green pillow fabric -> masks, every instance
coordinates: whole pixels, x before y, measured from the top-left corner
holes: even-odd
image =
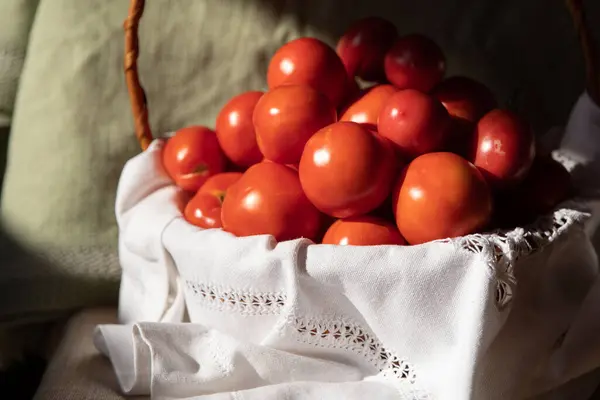
[[[0,270],[0,294],[14,300],[9,310],[0,310],[0,319],[20,314],[45,315],[84,306],[116,302],[119,274],[114,204],[117,181],[124,162],[138,152],[123,71],[123,21],[127,13],[127,0],[40,0],[31,33],[16,102],[2,202],[2,219],[10,238],[6,247],[19,249]],[[140,75],[148,97],[151,125],[155,133],[168,132],[192,123],[213,126],[215,115],[228,99],[241,91],[264,88],[266,67],[271,56],[282,43],[302,35],[317,36],[333,44],[350,22],[362,16],[381,15],[394,21],[402,32],[422,31],[437,40],[447,52],[450,75],[461,71],[489,84],[504,101],[519,88],[521,105],[541,129],[564,122],[574,101],[583,89],[583,69],[578,44],[562,2],[532,1],[431,0],[348,1],[206,0],[148,0],[140,29]],[[587,2],[598,10],[598,2]]]
[[[13,111],[19,78],[25,57],[29,32],[39,0],[5,0],[0,3],[0,126],[8,126]]]

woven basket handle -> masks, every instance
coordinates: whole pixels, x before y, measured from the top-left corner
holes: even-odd
[[[139,51],[138,32],[139,22],[142,16],[146,0],[130,0],[128,16],[124,23],[125,37],[125,52],[124,63],[126,79],[134,120],[136,136],[143,151],[147,148],[153,139],[148,119],[148,111],[146,95],[140,83],[137,66]],[[600,105],[600,74],[597,50],[586,22],[584,9],[583,0],[564,0],[570,13],[580,41],[586,68],[586,85],[588,93],[596,103]]]
[[[142,16],[145,4],[145,0],[130,0],[128,16],[124,23],[125,37],[125,43],[124,66],[126,79],[134,122],[136,136],[138,140],[142,150],[146,150],[153,138],[149,124],[147,102],[146,96],[140,82],[137,65],[137,61],[139,54],[138,30],[139,22]]]

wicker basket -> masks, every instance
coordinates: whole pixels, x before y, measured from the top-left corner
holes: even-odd
[[[161,154],[163,141],[154,141],[149,124],[146,98],[137,73],[138,27],[145,0],[132,0],[126,22],[125,69],[137,137],[143,151],[126,164],[118,188],[116,206],[122,274],[119,314],[120,322],[181,322],[186,309],[190,321],[254,344],[329,361],[348,360],[365,377],[381,379],[424,400],[418,393],[432,393],[441,399],[485,398],[502,400],[514,393],[532,395],[547,389],[546,375],[558,370],[547,360],[564,349],[561,343],[578,343],[577,332],[587,332],[591,316],[577,313],[594,279],[600,289],[597,262],[584,228],[590,214],[580,210],[576,202],[564,204],[530,226],[431,242],[414,246],[327,246],[300,239],[277,243],[269,234],[238,238],[220,229],[200,229],[184,221],[176,201],[179,192],[162,167]],[[582,45],[587,71],[587,91],[600,104],[600,79],[594,47],[585,22],[581,0],[566,0]],[[169,323],[152,327],[168,331]],[[518,279],[519,289],[527,296],[515,296]],[[572,378],[570,369],[560,379]],[[377,273],[364,273],[366,266]]]

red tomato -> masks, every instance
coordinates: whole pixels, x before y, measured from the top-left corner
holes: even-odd
[[[324,244],[361,246],[380,245],[405,245],[406,242],[399,232],[395,225],[383,219],[370,216],[361,216],[357,217],[337,220],[327,231],[322,242]]]
[[[413,158],[419,155],[440,150],[444,147],[450,127],[451,120],[447,112],[440,102],[428,95],[416,90],[409,89],[398,92],[390,96],[379,114],[378,125],[378,132],[393,142],[401,154],[409,158]]]
[[[234,164],[245,167],[255,164],[261,161],[262,155],[258,147],[252,119],[255,106],[264,93],[258,91],[249,91],[234,97],[222,108],[217,117],[216,122],[216,130],[217,138],[222,149],[225,154]]]
[[[354,102],[343,112],[340,121],[350,121],[365,125],[373,130],[377,130],[377,121],[382,108],[383,108],[387,101],[397,90],[393,85],[379,85],[368,89]]]
[[[488,113],[478,122],[474,134],[474,154],[472,158],[474,165],[478,167],[490,185],[495,188],[501,188],[513,185],[523,179],[531,167],[535,154],[535,138],[530,126],[512,111],[496,109]]]
[[[238,181],[243,174],[239,172],[227,172],[223,173],[217,174],[208,179],[203,186],[199,190],[200,193],[207,193],[219,198],[224,199],[226,192],[231,185]]]
[[[398,35],[396,27],[390,22],[382,18],[376,17],[368,17],[360,20],[351,25],[339,41],[337,45],[337,52],[344,64],[350,76],[358,76],[367,81],[380,81],[385,79],[384,62],[385,55],[396,39]]]
[[[290,85],[277,87],[266,93],[256,105],[253,118],[259,147],[265,158],[283,164],[295,164],[299,162],[304,146],[310,137],[320,129],[336,121],[337,114],[335,109],[324,95],[307,86]]]
[[[466,121],[474,124],[487,113],[496,107],[496,101],[492,92],[484,85],[472,79],[461,76],[455,76],[446,79],[436,86],[431,95],[439,100],[444,106],[452,117]]]
[[[431,95],[439,100],[447,110],[452,118],[452,126],[448,134],[447,149],[464,157],[469,157],[469,153],[475,127],[475,125],[481,117],[491,110],[496,107],[496,101],[491,91],[485,85],[466,77],[457,76],[448,78],[435,87]]]
[[[394,199],[396,222],[400,232],[409,243],[415,245],[439,239],[457,237],[476,232],[485,227],[491,217],[492,207],[492,199],[490,191],[482,175],[472,164],[455,154],[442,152],[422,155],[411,162],[403,172],[394,190]]]
[[[168,139],[163,149],[162,158],[165,169],[178,186],[187,191],[196,192],[210,176],[223,171],[226,164],[226,160],[219,145],[215,132],[206,127],[198,126],[191,126],[177,131],[174,136]]]
[[[336,108],[343,99],[346,90],[347,80],[347,74],[343,64],[333,49],[323,42],[314,38],[300,38],[289,42],[279,49],[272,58],[268,67],[267,77],[268,85],[270,89],[283,85],[308,85],[326,95]]]
[[[184,218],[191,224],[206,229],[219,228],[222,226],[221,221],[221,211],[222,203],[219,198],[208,193],[197,192],[194,196],[187,204],[184,211]]]
[[[262,162],[249,168],[238,181],[229,188],[222,207],[222,219],[223,229],[237,236],[248,236],[266,234],[272,235],[279,241],[295,239],[302,237],[315,240],[320,228],[321,216],[317,209],[311,204],[303,192],[296,172],[288,167],[270,162]]]
[[[317,208],[328,215],[338,218],[346,218],[360,215],[370,212],[381,204],[390,192],[391,185],[396,173],[396,162],[393,150],[388,141],[372,133],[366,128],[352,122],[338,122],[320,130],[306,144],[299,166],[300,181],[306,195]]]
[[[242,173],[236,172],[227,172],[214,175],[208,179],[196,194],[188,203],[184,211],[184,216],[187,221],[194,225],[208,229],[221,227],[221,207],[228,188],[242,176]]]
[[[423,92],[429,92],[443,78],[446,66],[445,57],[442,51],[436,43],[430,39],[424,36],[416,34],[401,37],[397,40],[386,54],[384,63],[386,75],[389,82],[401,89],[416,89]]]

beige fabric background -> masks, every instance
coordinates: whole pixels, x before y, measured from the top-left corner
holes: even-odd
[[[10,255],[5,257],[0,272],[0,288],[6,309],[0,309],[0,320],[13,320],[20,315],[44,316],[78,307],[116,302],[119,268],[116,256],[116,230],[113,207],[117,180],[124,162],[138,151],[123,76],[123,39],[122,24],[127,12],[127,0],[40,0],[31,34],[15,106],[7,171],[2,199],[2,216],[6,231],[14,238],[5,240]],[[583,89],[583,71],[579,48],[562,0],[419,0],[194,0],[149,0],[141,28],[140,73],[149,98],[151,123],[155,132],[170,131],[189,124],[211,125],[218,110],[231,96],[244,90],[264,88],[268,59],[283,42],[301,35],[319,36],[332,44],[352,20],[369,15],[383,15],[395,22],[401,32],[424,32],[438,41],[447,53],[450,74],[462,72],[488,83],[504,101],[519,89],[518,103],[540,130],[564,122],[570,107]],[[600,1],[587,1],[594,28],[600,27]]]

